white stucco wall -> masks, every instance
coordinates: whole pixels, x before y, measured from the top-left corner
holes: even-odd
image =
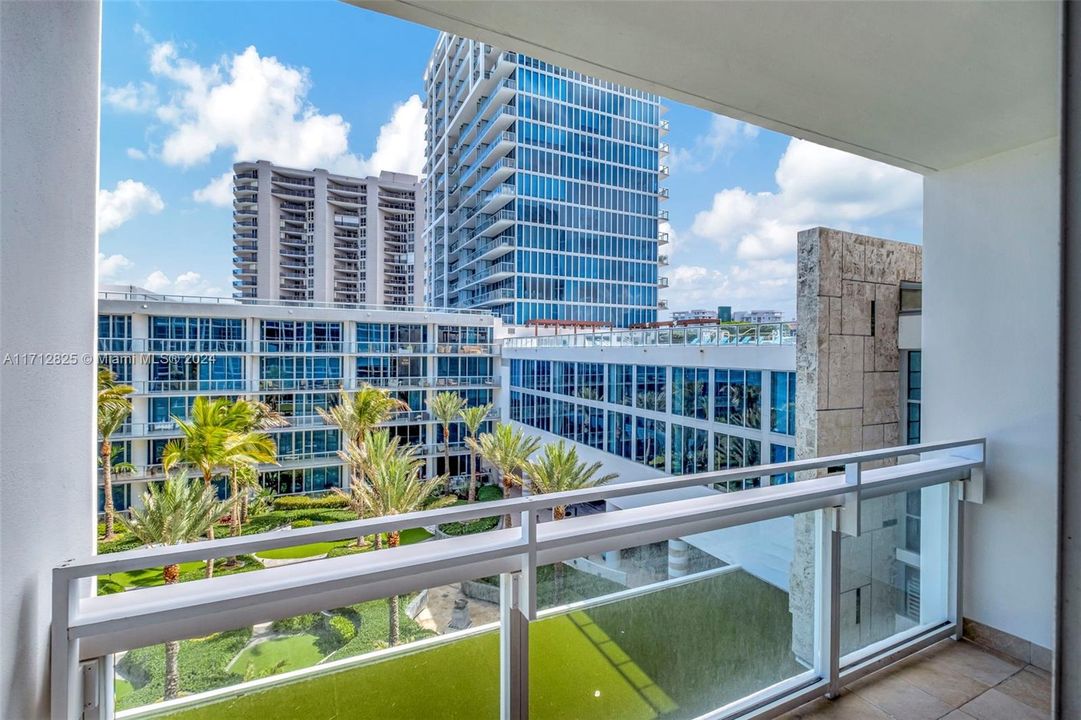
[[[0,366],[0,554],[0,643],[0,718],[31,720],[48,716],[49,629],[51,616],[51,569],[67,559],[87,555],[93,550],[95,497],[93,352],[96,327],[95,288],[100,4],[96,2],[0,2],[0,84],[4,88],[0,116],[0,155],[3,159],[0,212],[0,354],[73,353],[76,364],[7,363]]]
[[[964,616],[1051,648],[1055,591],[1059,301],[1059,144],[1054,138],[925,178],[925,221],[923,307],[923,440],[933,441],[976,436],[988,437],[986,504],[967,506]]]

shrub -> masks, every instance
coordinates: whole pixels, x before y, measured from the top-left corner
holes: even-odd
[[[273,502],[273,510],[295,510],[314,509],[347,508],[348,504],[346,499],[335,494],[329,494],[318,497],[304,496],[287,496],[275,498]]]
[[[295,521],[291,523],[291,527],[295,529],[300,528],[312,527],[314,524],[311,519],[301,519]]]
[[[320,622],[321,615],[315,613],[312,613],[276,620],[272,623],[271,627],[273,631],[281,633],[292,633],[307,632]]]
[[[367,550],[367,547],[359,547],[355,545],[348,545],[331,548],[326,555],[327,558],[332,558],[361,553]]]
[[[335,646],[340,647],[351,641],[357,634],[356,628],[352,621],[340,615],[334,615],[329,620],[327,624],[327,632],[330,640]]]
[[[450,522],[439,525],[439,530],[449,536],[459,536],[489,531],[493,529],[499,524],[500,517],[487,517],[465,522]]]

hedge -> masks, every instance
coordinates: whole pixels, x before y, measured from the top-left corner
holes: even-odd
[[[330,637],[330,641],[339,647],[348,643],[356,636],[357,632],[356,628],[353,622],[346,618],[340,615],[334,615],[329,620],[327,624],[327,631]]]
[[[279,619],[274,621],[271,626],[272,630],[279,633],[287,633],[310,632],[321,622],[322,616],[316,612],[302,615]]]
[[[290,510],[335,508],[339,509],[348,507],[347,499],[336,494],[328,494],[317,497],[300,495],[279,497],[273,500],[273,509],[278,510]]]

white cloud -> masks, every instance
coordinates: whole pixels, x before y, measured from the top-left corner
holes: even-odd
[[[380,129],[373,153],[368,159],[349,150],[350,124],[338,113],[325,114],[306,99],[312,83],[308,68],[287,66],[275,57],[261,56],[253,45],[206,67],[181,55],[173,42],[153,44],[150,57],[150,70],[169,93],[168,101],[157,109],[157,118],[169,129],[161,147],[161,159],[172,166],[189,167],[206,162],[221,149],[230,152],[234,160],[266,159],[278,164],[303,168],[318,167],[345,174],[366,175],[385,170],[418,174],[423,167],[424,141],[424,115],[422,102],[416,94],[394,108],[390,119]],[[197,201],[222,203],[222,175],[195,192]]]
[[[142,281],[141,286],[154,293],[210,296],[223,295],[220,288],[212,286],[204,280],[200,273],[193,271],[182,272],[173,279],[160,270],[155,270]]]
[[[709,129],[706,134],[696,137],[692,146],[688,148],[673,148],[668,160],[669,168],[697,172],[701,172],[707,169],[719,158],[727,155],[742,142],[756,138],[759,133],[759,127],[721,115],[713,115]]]
[[[103,253],[98,253],[97,264],[98,276],[99,282],[108,282],[114,280],[117,274],[123,271],[131,269],[135,264],[122,254],[115,254],[107,256]]]
[[[136,148],[130,147],[126,149],[126,154],[128,158],[136,160],[145,160],[147,157],[146,153]]]
[[[198,202],[206,203],[221,207],[230,207],[233,200],[233,175],[232,171],[227,171],[204,187],[193,191],[193,199]]]
[[[796,274],[795,263],[785,260],[755,260],[721,269],[709,268],[698,265],[682,265],[673,267],[666,273],[670,280],[669,301],[671,310],[702,308],[710,309],[722,305],[733,305],[741,309],[779,309],[783,311],[794,306]]]
[[[119,87],[105,87],[102,92],[105,103],[121,111],[140,113],[150,112],[158,106],[158,97],[156,85],[145,81],[137,85],[131,82]]]
[[[165,206],[160,194],[152,188],[139,181],[128,179],[118,182],[113,190],[101,189],[98,194],[97,208],[99,233],[105,233],[120,226],[139,213],[155,214],[161,211]]]
[[[780,160],[775,174],[778,192],[749,193],[738,186],[715,193],[711,207],[696,214],[691,229],[695,235],[713,241],[721,250],[734,250],[739,261],[789,259],[794,255],[798,231],[818,224],[864,232],[869,221],[891,220],[918,225],[922,199],[922,179],[916,174],[802,140],[793,139]]]

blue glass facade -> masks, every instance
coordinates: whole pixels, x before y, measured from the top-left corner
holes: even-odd
[[[583,321],[623,326],[655,320],[658,298],[659,201],[665,196],[658,184],[667,172],[660,160],[667,147],[660,139],[667,129],[658,97],[458,37],[438,45],[426,73],[429,136],[426,245],[429,254],[427,300],[431,305],[488,308],[508,322],[522,324],[538,320]],[[453,66],[449,60],[465,43],[472,50]]]
[[[677,475],[757,466],[779,453],[786,459],[794,458],[795,404],[795,376],[793,372],[633,364],[521,359],[510,359],[510,419]],[[760,477],[725,482],[724,491],[759,486]],[[768,410],[779,430],[762,426],[762,415],[774,397],[782,406]],[[792,478],[781,476],[774,481],[783,482]]]

